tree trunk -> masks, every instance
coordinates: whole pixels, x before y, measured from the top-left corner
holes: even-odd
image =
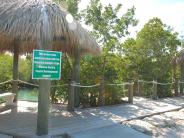
[[[18,68],[19,54],[19,46],[15,41],[14,45],[14,49],[13,62],[13,79],[12,92],[16,94],[14,100],[14,102],[17,102],[18,92],[18,80],[17,82],[18,78]]]
[[[101,106],[105,105],[105,99],[104,94],[105,96],[104,92],[105,94],[105,83],[104,85],[105,81],[105,71],[106,61],[107,57],[105,56],[104,56],[104,60],[102,66],[102,76],[100,82],[101,80],[100,84],[99,93],[98,101],[98,105]]]

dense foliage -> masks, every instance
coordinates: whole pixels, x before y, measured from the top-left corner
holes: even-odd
[[[177,33],[173,32],[170,27],[169,27],[162,23],[162,21],[158,18],[153,18],[148,21],[140,32],[138,32],[137,37],[134,41],[134,39],[127,39],[123,45],[125,57],[128,62],[130,65],[128,69],[129,70],[131,71],[130,74],[133,79],[154,80],[160,82],[171,82],[172,80],[172,66],[171,62],[173,58],[177,53],[178,45],[179,47],[179,42],[177,38]],[[169,86],[166,87],[159,85],[158,86],[159,97],[171,95],[170,94],[171,91]]]

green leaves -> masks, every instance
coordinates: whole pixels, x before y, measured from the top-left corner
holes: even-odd
[[[114,7],[110,4],[106,6],[103,6],[100,2],[100,0],[91,0],[90,3],[86,9],[84,10],[82,15],[83,15],[85,23],[93,28],[93,33],[96,38],[98,41],[103,47],[105,51],[103,51],[107,53],[110,51],[112,52],[117,50],[121,42],[121,38],[122,38],[130,33],[129,32],[128,29],[130,25],[134,26],[137,24],[137,20],[134,17],[135,8],[133,7],[127,11],[124,15],[118,16],[122,7],[122,6],[123,5],[119,4],[115,7]]]
[[[13,61],[11,56],[7,54],[0,54],[0,74],[1,78],[0,76],[0,82],[6,81],[12,79],[12,63]]]
[[[79,9],[78,10],[78,5],[81,0],[53,0],[60,5],[62,6],[60,7],[63,7],[67,9],[67,11],[68,11],[72,14],[75,19],[80,20],[80,16],[81,17],[78,11]]]
[[[130,39],[126,40],[124,44],[123,45],[125,57],[134,67],[130,66],[129,69],[131,73],[132,70],[136,70],[138,75],[143,77],[144,78],[156,79],[162,81],[170,79],[171,81],[171,75],[172,69],[171,60],[177,52],[177,49],[179,42],[177,38],[177,33],[173,32],[171,28],[164,24],[160,19],[155,17],[155,18],[149,20],[144,26],[140,32],[138,32],[136,40]]]

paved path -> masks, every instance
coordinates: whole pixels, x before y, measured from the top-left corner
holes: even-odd
[[[117,124],[116,125],[101,127],[103,128],[97,129],[97,128],[89,130],[76,133],[74,133],[70,134],[70,137],[75,138],[123,138],[121,137],[128,138],[152,138],[149,136],[134,130],[131,128],[123,125]]]
[[[113,126],[111,131],[115,131],[117,127],[128,134],[132,135],[135,131],[128,128],[123,130],[122,127],[124,126],[114,126],[123,121],[134,118],[138,117],[152,114],[157,112],[161,112],[173,109],[181,108],[184,104],[184,97],[179,97],[175,98],[170,98],[153,101],[148,99],[140,98],[134,98],[134,104],[122,104],[114,106],[110,106],[97,108],[85,109],[76,109],[75,113],[70,113],[64,110],[63,107],[53,106],[51,114],[50,112],[49,127],[49,136],[54,135],[59,135],[67,133],[73,137],[77,137],[79,134],[83,134],[83,132],[88,133],[92,130],[100,130],[106,127]],[[30,104],[28,109],[25,104],[22,104],[18,106],[20,111],[16,114],[12,113],[5,113],[0,115],[0,133],[17,135],[18,136],[22,136],[36,138],[35,131],[36,133],[36,117],[37,105],[33,105],[32,109]],[[97,135],[101,131],[95,131]]]

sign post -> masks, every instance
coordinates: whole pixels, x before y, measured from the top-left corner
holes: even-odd
[[[61,76],[61,59],[62,53],[60,52],[49,51],[41,50],[34,50],[33,53],[32,73],[32,79],[39,79],[39,90],[38,105],[38,109],[37,128],[37,134],[40,135],[44,135],[48,134],[48,114],[49,102],[50,84],[50,80],[59,80]]]

